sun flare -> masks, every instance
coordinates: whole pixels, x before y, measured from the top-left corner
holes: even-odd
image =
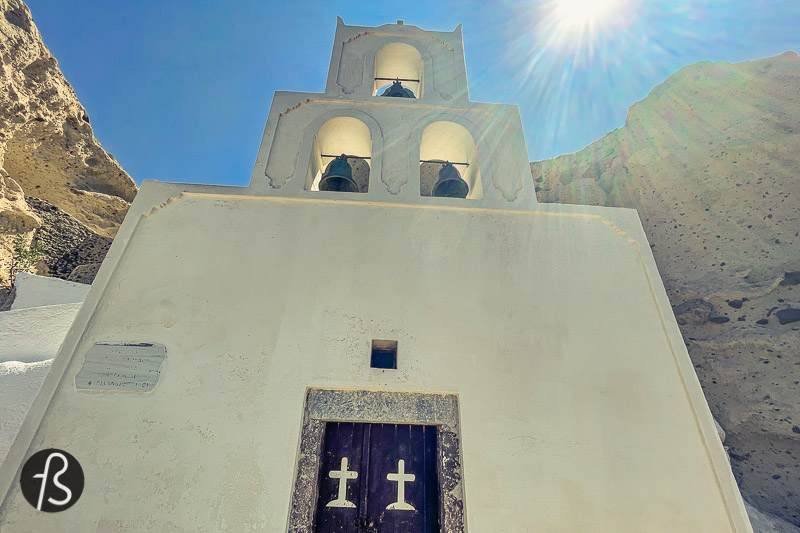
[[[607,24],[617,22],[619,17],[624,17],[623,9],[627,3],[626,0],[555,0],[551,3],[552,15],[558,25],[564,30],[576,30],[580,31],[590,28],[597,28]]]
[[[567,52],[573,55],[576,64],[592,60],[598,51],[609,44],[623,40],[630,36],[629,30],[636,20],[642,0],[546,0],[539,5],[536,27],[538,46],[542,52]]]

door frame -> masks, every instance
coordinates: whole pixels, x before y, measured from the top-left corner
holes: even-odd
[[[457,394],[341,389],[308,388],[306,392],[304,411],[288,527],[288,533],[312,533],[317,503],[321,460],[325,423],[330,422],[348,422],[426,425],[437,427],[437,469],[439,488],[439,520],[441,533],[466,533],[458,400]]]

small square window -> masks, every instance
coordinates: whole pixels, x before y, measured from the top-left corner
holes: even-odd
[[[397,340],[381,340],[373,339],[372,343],[371,360],[371,368],[392,369],[397,369]]]

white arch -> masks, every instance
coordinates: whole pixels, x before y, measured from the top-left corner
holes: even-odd
[[[468,166],[455,166],[470,188],[467,198],[483,198],[480,176],[480,165],[477,147],[473,137],[469,130],[462,125],[452,121],[440,120],[428,124],[423,130],[420,142],[420,160],[438,160],[462,163],[468,163]],[[423,163],[420,167],[420,194],[428,195],[436,176],[438,170]]]
[[[314,135],[307,178],[307,190],[319,190],[318,185],[323,172],[332,159],[330,155],[337,156],[341,154],[370,158],[372,151],[372,140],[369,128],[362,120],[349,116],[339,116],[330,119],[323,123]],[[366,192],[369,184],[370,164],[370,159],[354,159],[349,161],[353,169],[353,176],[360,186],[360,192]]]
[[[423,76],[423,59],[419,50],[413,45],[402,42],[394,42],[385,45],[379,49],[374,58],[374,78],[396,78],[418,80],[418,82],[403,81],[402,84],[413,91],[417,98],[422,98]],[[392,81],[374,80],[372,94],[375,95],[378,90]]]

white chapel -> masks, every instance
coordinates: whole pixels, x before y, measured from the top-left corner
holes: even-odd
[[[276,92],[248,188],[145,181],[0,471],[0,532],[80,531],[512,533],[533,532],[752,533],[726,454],[682,339],[636,210],[537,203],[518,107],[470,101],[461,31],[427,31],[401,22],[375,27],[348,26],[338,19],[325,93]],[[80,497],[62,512],[42,512],[26,500],[20,487],[23,466],[34,453],[50,449],[64,450],[80,463],[85,481]]]

